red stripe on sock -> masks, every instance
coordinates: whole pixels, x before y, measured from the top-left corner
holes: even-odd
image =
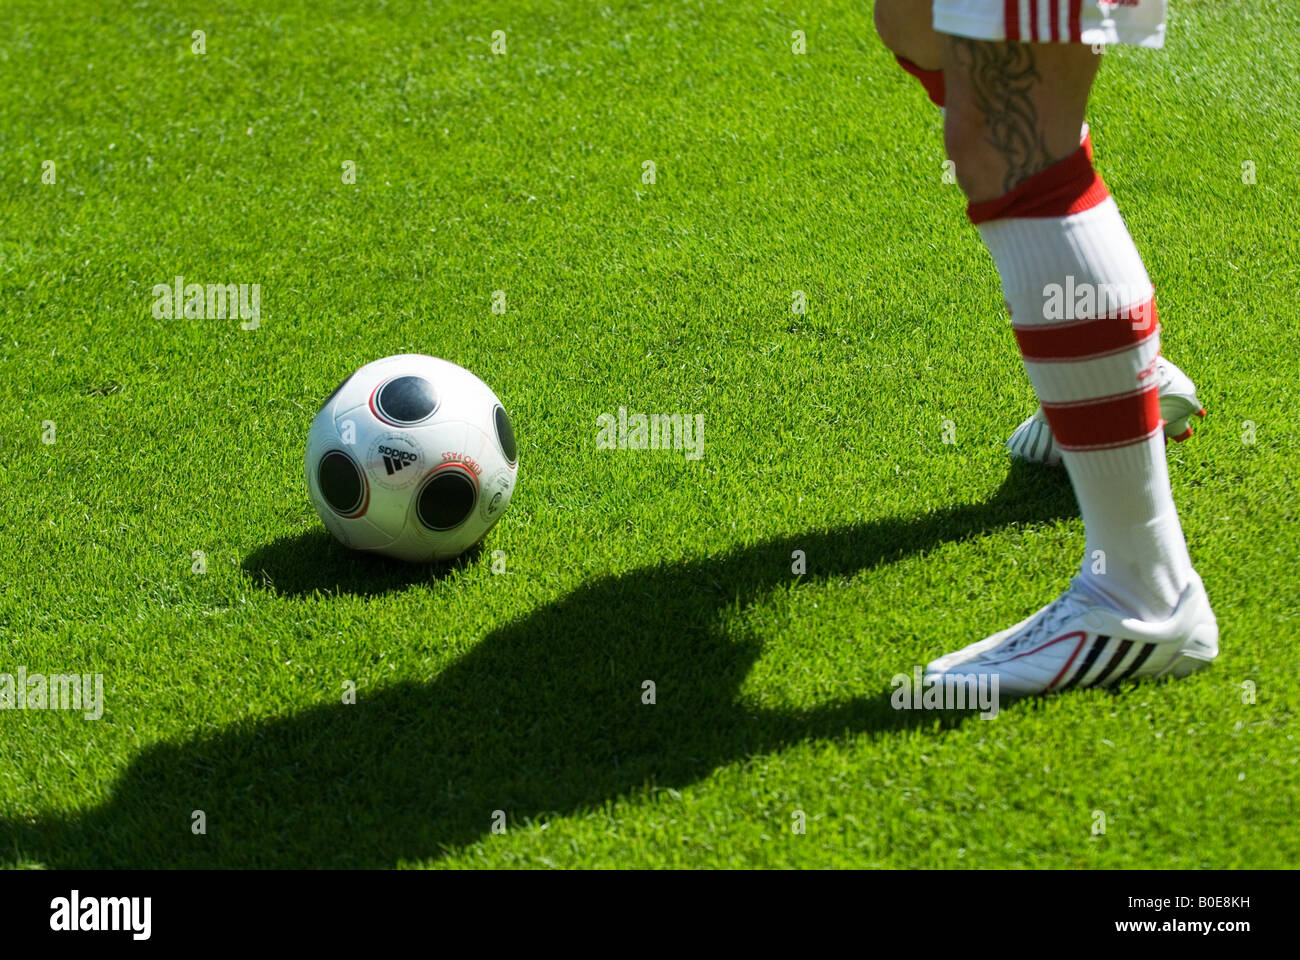
[[[1004,15],[1006,38],[1008,42],[1018,41],[1020,37],[1019,16],[1019,0],[1005,0],[1004,7]]]
[[[1060,5],[1060,0],[1050,0],[1050,16],[1051,42],[1060,42],[1061,40],[1059,17]]]
[[[902,68],[915,77],[922,85],[932,103],[939,107],[943,107],[945,100],[945,90],[944,75],[942,69],[930,70],[922,68],[911,61],[895,54],[895,59]]]
[[[1038,31],[1038,12],[1039,0],[1029,0],[1029,26],[1030,42],[1036,42],[1039,40]]]
[[[1159,332],[1154,298],[1142,304],[1119,311],[1119,316],[1069,321],[1055,324],[1027,324],[1013,327],[1022,356],[1032,361],[1082,360],[1136,346]]]
[[[1065,404],[1041,404],[1059,447],[1068,450],[1104,449],[1125,446],[1144,441],[1161,426],[1157,386],[1153,385],[1122,395]]]
[[[1070,42],[1075,43],[1081,42],[1081,0],[1070,0],[1069,20]]]
[[[1093,168],[1088,155],[1090,144],[1078,147],[1074,153],[1034,175],[1009,192],[991,200],[968,204],[967,213],[973,224],[979,224],[999,219],[1061,217],[1084,211],[1101,203],[1110,196],[1103,181]]]

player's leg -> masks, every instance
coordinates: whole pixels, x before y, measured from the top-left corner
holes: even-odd
[[[931,26],[931,0],[877,0],[874,9],[875,26],[883,42],[893,52],[898,63],[921,82],[932,102],[942,108],[944,104],[943,67],[943,39]]]
[[[943,108],[946,96],[942,70],[947,36],[936,31],[932,25],[931,0],[877,0],[874,11],[876,29],[885,44],[895,55],[897,63],[919,80],[933,103]],[[1069,7],[1063,10],[1061,0],[1012,0],[1018,11],[1017,32],[1023,31],[1032,37],[1065,39],[1081,31],[1091,31],[1088,44],[1116,42],[1117,36],[1099,19],[1094,22],[1085,10],[1073,15]],[[1159,403],[1167,437],[1181,442],[1192,436],[1191,418],[1205,415],[1191,380],[1169,360],[1161,357],[1157,373]],[[1007,442],[1008,451],[1018,459],[1054,466],[1060,465],[1060,457],[1046,417],[1041,409],[1020,423]],[[1125,7],[1119,12],[1144,24],[1136,43],[1164,37],[1161,17],[1143,12],[1140,4]],[[949,2],[949,18],[974,19],[989,15],[987,4],[977,0]],[[1086,121],[1081,128],[1080,141],[1092,152]],[[1155,6],[1150,0],[1144,0],[1147,8]],[[1007,4],[1002,0],[1003,18]]]
[[[945,147],[956,168],[957,181],[970,202],[979,203],[1003,196],[1037,173],[1080,150],[1080,135],[1090,89],[1100,58],[1083,46],[994,42],[945,36],[943,67],[947,89],[947,111],[944,125]]]
[[[1208,663],[1217,653],[1217,625],[1191,563],[1171,496],[1155,379],[1159,343],[1152,287],[1125,224],[1078,136],[1098,58],[1086,46],[992,41],[955,36],[947,39],[944,64],[947,93],[945,140],[960,185],[970,200],[968,210],[995,262],[1027,372],[1045,411],[1079,501],[1088,541],[1082,569],[1066,594],[1021,624],[930,664],[927,675],[992,673],[1007,693],[1034,693],[1113,682],[1126,676],[1181,675]]]
[[[1087,95],[1100,58],[1084,45],[990,44],[953,37],[944,70],[962,74],[968,82],[956,82],[954,96],[976,99],[954,107],[961,128],[945,123],[950,158],[955,150],[963,155],[973,182],[962,184],[962,164],[957,162],[958,181],[971,199],[992,197],[1011,182],[1019,182],[1022,167],[1040,170],[1046,159],[1068,149],[1075,118],[1084,116]],[[1153,378],[1165,436],[1181,442],[1193,435],[1190,418],[1205,415],[1191,379],[1167,359],[1157,358]],[[1018,426],[1006,444],[1014,457],[1057,466],[1062,460],[1045,411],[1041,408]],[[1031,141],[1029,130],[1042,127],[1043,142]],[[1085,142],[1088,159],[1093,159],[1085,126]],[[1003,63],[992,62],[998,56],[1009,58]],[[963,129],[972,122],[980,129]],[[1019,70],[1026,72],[1016,81]]]

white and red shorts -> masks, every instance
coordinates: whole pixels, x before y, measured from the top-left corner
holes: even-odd
[[[978,40],[1105,45],[1118,43],[1158,48],[1164,45],[1167,0],[933,0],[933,28],[939,32]]]

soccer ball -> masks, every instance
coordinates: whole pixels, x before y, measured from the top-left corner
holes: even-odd
[[[345,546],[417,562],[452,559],[480,541],[506,511],[518,476],[517,447],[509,417],[493,391],[474,374],[445,360],[417,354],[387,357],[359,368],[329,396],[311,425],[306,448],[305,471],[310,497],[325,526]]]

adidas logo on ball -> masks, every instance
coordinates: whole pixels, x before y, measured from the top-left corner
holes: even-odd
[[[384,445],[379,445],[378,450],[382,457],[387,474],[391,475],[399,471],[404,467],[415,462],[418,458],[416,454],[411,452]]]

